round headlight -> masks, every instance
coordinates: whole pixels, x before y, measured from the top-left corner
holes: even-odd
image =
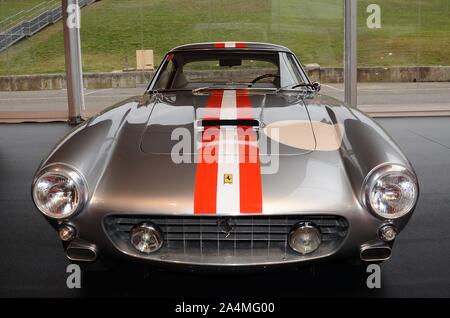
[[[66,218],[72,215],[81,209],[85,201],[87,193],[86,184],[84,180],[80,174],[69,167],[61,166],[57,166],[44,169],[35,180],[33,186],[33,199],[37,207],[42,213],[51,218],[58,219]]]
[[[363,200],[366,206],[377,215],[386,219],[394,219],[399,218],[409,213],[414,207],[418,198],[418,185],[417,180],[414,174],[403,166],[395,165],[386,165],[378,168],[368,175],[364,188],[364,195]]]

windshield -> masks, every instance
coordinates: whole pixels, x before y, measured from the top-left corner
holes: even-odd
[[[217,87],[242,88],[246,87],[274,89],[309,82],[305,74],[292,54],[283,52],[257,52],[247,51],[243,52],[229,51],[208,51],[202,52],[197,51],[193,52],[182,52],[168,53],[156,77],[152,82],[149,88],[153,90],[179,89],[184,90],[191,90],[206,87]]]

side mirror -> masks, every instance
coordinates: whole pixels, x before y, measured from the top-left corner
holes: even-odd
[[[312,85],[315,91],[318,92],[321,90],[321,84],[318,82],[313,82]]]

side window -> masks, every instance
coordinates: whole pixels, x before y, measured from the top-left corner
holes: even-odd
[[[171,61],[167,61],[165,66],[162,72],[160,73],[158,82],[155,85],[155,89],[167,89],[171,87],[167,87],[170,85],[176,70],[176,67],[172,59]]]

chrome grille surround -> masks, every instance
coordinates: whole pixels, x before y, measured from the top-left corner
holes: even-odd
[[[297,262],[315,259],[331,255],[340,247],[348,232],[348,223],[345,218],[337,216],[308,216],[304,215],[274,216],[262,215],[256,216],[145,216],[126,215],[128,216],[109,216],[104,219],[104,226],[107,234],[117,249],[126,254],[135,257],[155,261],[199,265],[226,266],[265,265]],[[319,248],[311,254],[301,255],[292,250],[288,243],[288,235],[293,226],[300,222],[312,222],[320,229],[322,236],[322,242]],[[160,250],[152,254],[147,255],[140,253],[134,249],[129,240],[129,234],[132,227],[143,222],[151,222],[157,225],[162,231],[164,243]]]

